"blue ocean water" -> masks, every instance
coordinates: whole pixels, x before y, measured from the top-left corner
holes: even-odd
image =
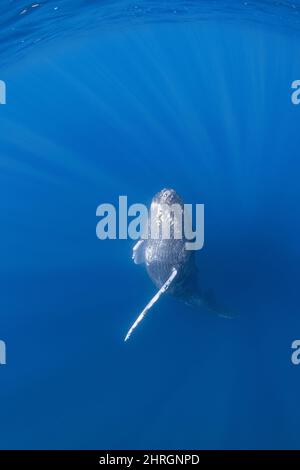
[[[7,344],[7,365],[0,367],[0,448],[163,449],[300,448],[299,423],[300,366],[291,364],[291,343],[300,337],[299,299],[300,169],[298,136],[300,108],[291,103],[291,82],[300,78],[300,1],[204,1],[52,0],[35,3],[5,0],[1,1],[0,79],[7,83],[7,104],[0,107],[0,204],[1,221],[0,306],[0,336]],[[128,203],[149,203],[153,195],[164,187],[174,187],[188,203],[205,203],[205,247],[196,254],[203,288],[213,290],[217,298],[240,314],[232,321],[204,311],[196,311],[168,296],[161,299],[127,344],[122,341],[129,326],[156,291],[144,269],[131,261],[132,240],[99,241],[96,236],[96,207],[103,202],[117,203],[119,195],[128,195]]]

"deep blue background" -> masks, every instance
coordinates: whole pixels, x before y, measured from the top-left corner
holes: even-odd
[[[166,22],[104,30],[32,49],[27,55],[1,69],[1,78],[8,82],[8,105],[0,107],[0,338],[7,342],[7,365],[0,368],[0,448],[300,448],[299,407],[300,369],[291,364],[291,342],[300,337],[299,298],[299,195],[299,138],[300,107],[291,105],[291,81],[300,78],[300,42],[298,36],[261,25],[219,19],[215,21],[170,24]],[[205,203],[205,247],[197,256],[203,287],[213,289],[217,298],[240,314],[235,321],[195,311],[167,296],[161,300],[128,343],[122,343],[125,332],[155,290],[143,269],[131,262],[132,241],[101,241],[96,238],[96,207],[103,202],[117,203],[118,195],[127,194],[130,202],[149,203],[154,193],[166,186],[174,187],[188,203]]]

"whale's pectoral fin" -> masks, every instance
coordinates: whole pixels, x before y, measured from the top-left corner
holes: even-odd
[[[170,276],[160,289],[151,300],[144,309],[131,327],[128,332],[125,338],[125,341],[127,341],[131,335],[132,333],[138,325],[143,319],[147,313],[151,308],[167,290],[175,278],[177,274],[177,271],[174,267]]]
[[[145,259],[145,240],[140,240],[133,246],[132,259],[133,259],[135,264],[139,264],[144,263]]]

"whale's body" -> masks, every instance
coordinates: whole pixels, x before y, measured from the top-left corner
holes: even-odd
[[[147,305],[130,329],[126,336],[125,341],[129,338],[132,332],[141,321],[150,309],[164,293],[170,294],[190,305],[198,307],[204,305],[214,308],[210,306],[204,296],[200,293],[195,256],[195,251],[186,249],[186,240],[184,236],[184,230],[182,230],[182,237],[177,240],[174,236],[166,239],[162,236],[162,230],[159,230],[159,235],[156,239],[152,237],[151,228],[151,223],[160,229],[167,217],[171,228],[171,234],[174,234],[180,222],[184,224],[184,205],[181,198],[174,189],[164,189],[157,193],[152,200],[150,211],[152,216],[148,226],[148,237],[145,239],[140,239],[134,247],[132,258],[136,264],[144,264],[149,276],[158,289],[157,293]],[[173,206],[175,204],[180,207],[182,216],[178,221],[179,214],[175,212],[170,215],[170,211],[165,209],[169,206]]]
[[[140,259],[144,263],[149,276],[159,290],[169,277],[174,268],[177,272],[176,278],[173,283],[169,286],[168,293],[172,294],[178,297],[187,297],[191,295],[195,283],[196,275],[195,252],[191,250],[186,250],[186,240],[183,233],[182,238],[178,239],[171,238],[169,239],[163,239],[161,231],[158,239],[152,239],[149,226],[148,240],[143,240],[138,250],[141,250]],[[157,194],[152,198],[151,209],[154,205],[160,209],[153,211],[153,215],[152,222],[161,229],[160,225],[162,225],[164,217],[169,217],[169,213],[165,209],[166,206],[170,206],[177,204],[181,209],[183,214],[184,205],[180,196],[172,189],[164,189]],[[174,229],[178,215],[175,212],[170,219],[171,233]]]

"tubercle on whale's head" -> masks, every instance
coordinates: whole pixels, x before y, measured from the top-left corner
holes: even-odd
[[[166,204],[170,205],[175,204],[179,204],[183,207],[183,200],[175,190],[171,188],[165,188],[160,191],[153,197],[151,205],[156,203],[159,204]]]

